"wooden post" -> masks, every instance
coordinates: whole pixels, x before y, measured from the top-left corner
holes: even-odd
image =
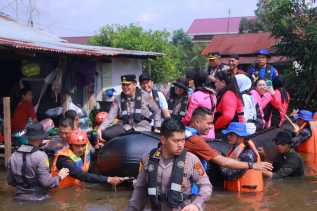
[[[4,124],[4,134],[5,152],[5,164],[6,164],[11,155],[12,150],[11,139],[11,120],[10,101],[10,97],[4,97],[3,100]]]

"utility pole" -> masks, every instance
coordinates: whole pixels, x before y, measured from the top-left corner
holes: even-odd
[[[19,2],[18,1],[20,0],[15,0],[15,9],[16,17],[16,21],[18,21],[19,17]]]
[[[31,27],[33,27],[34,24],[33,17],[34,19],[33,15],[35,14],[33,14],[35,10],[35,8],[33,4],[33,1],[32,0],[28,0],[29,5],[28,8],[28,14],[29,12],[28,17],[27,25]]]
[[[229,7],[228,12],[227,25],[227,33],[229,33],[230,27],[230,21],[231,11]]]

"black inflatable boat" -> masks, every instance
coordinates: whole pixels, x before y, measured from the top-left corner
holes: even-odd
[[[105,144],[103,148],[99,151],[97,155],[96,164],[97,168],[102,174],[112,176],[116,175],[119,176],[129,176],[136,177],[138,172],[139,161],[148,153],[154,148],[158,146],[159,140],[159,136],[154,134],[148,133],[141,133],[132,133],[117,137]],[[270,160],[275,156],[275,149],[274,144],[272,140],[280,129],[271,129],[262,132],[255,135],[252,139],[255,143],[257,147],[263,147]],[[231,149],[230,145],[224,141],[213,141],[209,144],[221,153],[226,154]],[[211,172],[214,165],[210,164]]]

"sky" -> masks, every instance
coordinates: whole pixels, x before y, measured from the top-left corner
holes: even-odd
[[[18,13],[18,20],[22,22],[27,22],[29,11],[33,8],[32,13],[33,21],[35,26],[60,36],[89,36],[98,33],[101,27],[107,24],[119,24],[126,25],[132,23],[138,24],[148,30],[166,30],[171,31],[182,28],[186,31],[194,19],[201,18],[205,18],[228,17],[229,11],[231,17],[240,16],[247,16],[254,15],[254,11],[256,7],[257,0],[113,0],[115,1],[105,0],[0,0],[0,12],[8,14],[15,18]],[[29,1],[31,1],[34,7],[29,7]],[[18,1],[18,7],[15,6]]]

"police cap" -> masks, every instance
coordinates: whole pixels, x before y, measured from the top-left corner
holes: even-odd
[[[129,75],[122,75],[121,78],[121,83],[124,84],[128,84],[132,82],[136,82],[136,75],[132,74],[127,74]]]
[[[146,73],[142,73],[139,77],[139,82],[151,80],[153,79],[151,77],[150,74]]]

